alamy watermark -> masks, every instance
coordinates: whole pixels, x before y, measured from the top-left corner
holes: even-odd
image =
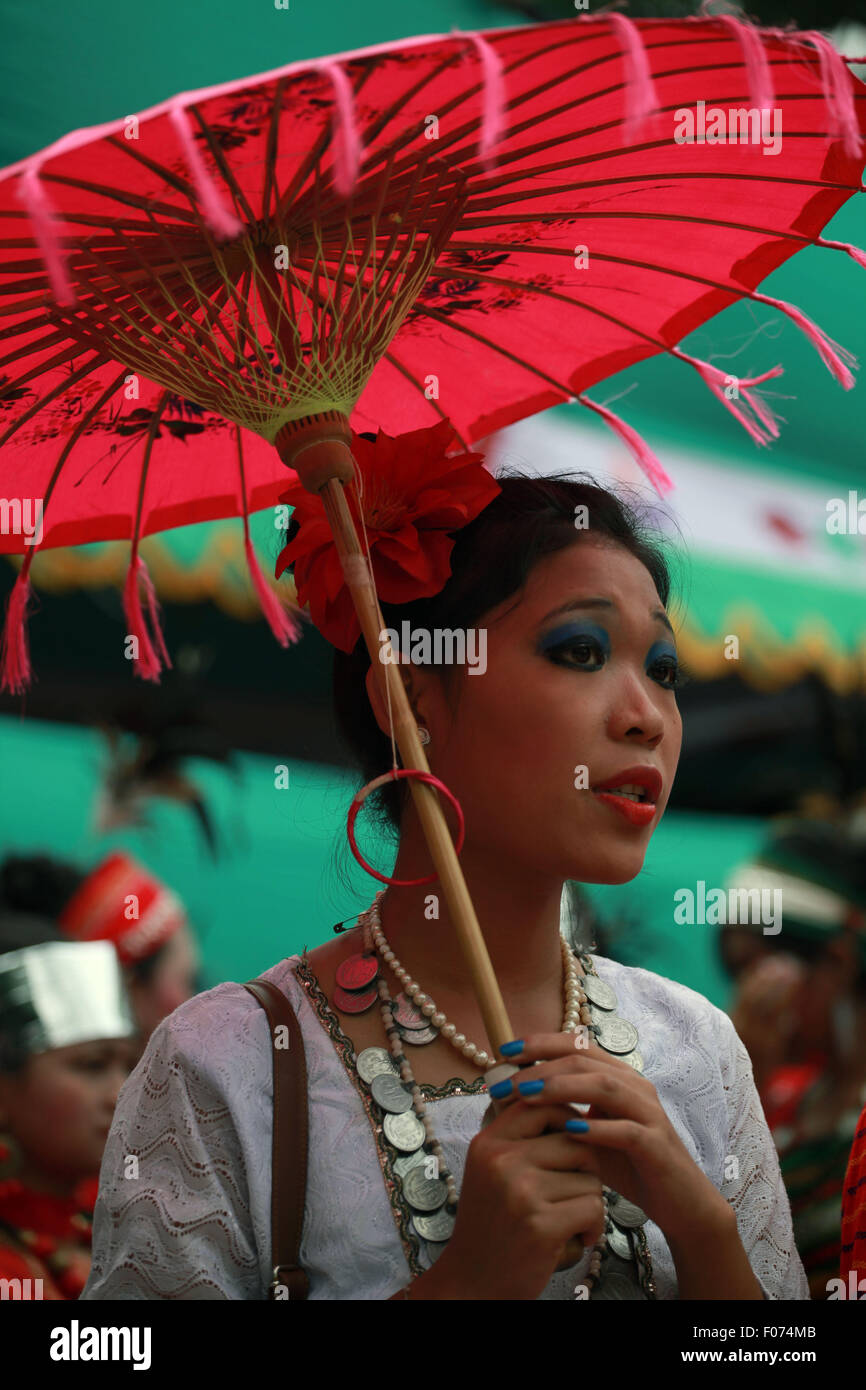
[[[745,923],[763,926],[763,935],[777,935],[782,929],[782,889],[731,888],[726,891],[720,888],[707,888],[705,880],[698,880],[694,889],[680,888],[674,891],[674,921],[679,925],[721,925]]]
[[[699,100],[694,108],[678,108],[674,114],[675,123],[674,140],[676,144],[753,144],[762,146],[762,155],[776,155],[781,151],[782,137],[782,108],[734,108],[708,107],[705,101]]]
[[[40,545],[44,536],[42,524],[44,498],[11,498],[0,498],[0,534],[24,535],[26,545]]]
[[[470,675],[485,674],[487,665],[486,658],[487,652],[486,629],[412,629],[409,621],[403,620],[399,635],[396,629],[386,628],[379,633],[380,647],[379,657],[381,664],[456,665],[468,665]]]

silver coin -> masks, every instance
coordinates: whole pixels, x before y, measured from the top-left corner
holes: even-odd
[[[448,1191],[446,1183],[438,1178],[426,1178],[424,1166],[416,1166],[410,1170],[402,1181],[403,1191],[409,1204],[416,1210],[423,1213],[431,1213],[437,1211],[447,1199]]]
[[[607,1248],[624,1260],[629,1260],[633,1258],[629,1237],[613,1225],[606,1233],[607,1243]]]
[[[644,1069],[644,1064],[642,1056],[639,1051],[635,1050],[627,1054],[622,1055],[620,1059],[628,1064],[639,1073],[643,1073]]]
[[[602,1275],[598,1282],[591,1290],[590,1299],[594,1301],[622,1301],[643,1300],[645,1296],[637,1284],[632,1282],[627,1276],[615,1271]]]
[[[402,1027],[409,1029],[424,1029],[428,1027],[428,1019],[412,1002],[402,991],[393,1001],[395,1006],[393,1010],[395,1021]]]
[[[435,1262],[447,1246],[448,1241],[438,1241],[426,1240],[426,1249],[432,1262]]]
[[[386,1113],[383,1123],[384,1134],[393,1145],[405,1153],[411,1153],[418,1149],[425,1141],[427,1136],[425,1127],[417,1116],[411,1110],[401,1114]]]
[[[447,1241],[452,1233],[456,1222],[456,1218],[444,1206],[431,1215],[413,1215],[413,1224],[418,1234],[425,1240],[438,1241]]]
[[[438,1030],[429,1026],[423,1030],[405,1030],[398,1025],[398,1031],[403,1041],[412,1045],[421,1045],[429,1043],[435,1040],[438,1035]]]
[[[588,1000],[599,1009],[609,1011],[614,1010],[617,1006],[617,997],[612,987],[595,975],[586,975],[580,981]]]
[[[359,1076],[369,1084],[376,1076],[384,1074],[398,1075],[397,1069],[392,1057],[384,1048],[376,1047],[368,1047],[358,1055],[356,1065]]]
[[[628,1229],[632,1229],[643,1225],[648,1219],[647,1215],[635,1204],[617,1194],[616,1201],[609,1197],[609,1214],[611,1218],[618,1226]]]
[[[394,1160],[393,1165],[394,1170],[402,1180],[412,1167],[423,1167],[430,1156],[422,1146],[409,1155],[404,1155]]]
[[[602,1048],[614,1054],[623,1054],[631,1052],[636,1046],[638,1041],[638,1033],[634,1025],[616,1015],[603,1014],[594,1019],[598,1026],[597,1041]]]
[[[412,1109],[412,1096],[400,1079],[393,1074],[381,1073],[373,1078],[370,1084],[370,1091],[377,1104],[390,1113],[396,1115],[404,1113]]]

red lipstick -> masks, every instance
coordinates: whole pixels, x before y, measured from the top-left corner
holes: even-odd
[[[592,787],[593,795],[624,817],[630,824],[640,827],[647,827],[655,817],[657,809],[656,801],[663,789],[663,779],[657,769],[644,765],[629,768]],[[623,789],[616,795],[616,788]]]

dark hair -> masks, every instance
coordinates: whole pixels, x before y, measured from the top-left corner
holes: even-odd
[[[450,559],[451,575],[439,594],[402,605],[380,604],[386,626],[399,630],[402,620],[422,629],[470,629],[478,619],[524,588],[536,561],[579,541],[582,534],[598,535],[623,546],[648,569],[662,604],[667,606],[671,589],[670,572],[658,532],[651,531],[639,515],[640,497],[632,503],[597,484],[588,474],[571,472],[545,476],[509,469],[494,475],[502,490],[470,523],[456,532]],[[364,685],[371,660],[362,636],[350,655],[335,649],[333,664],[333,698],[337,728],[362,773],[362,785],[389,768],[392,762],[390,739],[379,730]],[[398,834],[409,791],[406,780],[385,784],[364,803],[384,831]],[[450,664],[439,668],[447,699],[453,700],[459,669]],[[577,528],[577,507],[587,508],[588,526],[583,530]],[[299,528],[292,517],[286,537],[291,540]]]
[[[28,912],[14,912],[0,909],[0,956],[33,946],[66,940],[51,921],[44,917]],[[0,1073],[10,1075],[20,1074],[25,1068],[29,1055],[16,1040],[16,1031],[11,1028],[9,1016],[0,1012]],[[11,1005],[12,1014],[16,1013],[16,1007]]]
[[[56,920],[65,906],[84,881],[86,874],[73,865],[48,855],[15,856],[10,854],[0,865],[0,907],[16,912],[30,913]]]
[[[57,928],[53,922],[41,916],[27,912],[20,913],[0,910],[0,955],[38,945],[54,942],[64,942],[68,940]]]

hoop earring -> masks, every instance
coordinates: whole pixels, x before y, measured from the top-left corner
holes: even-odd
[[[377,880],[392,886],[417,886],[438,881],[438,873],[415,880],[400,880],[381,874],[364,860],[355,842],[354,825],[359,809],[366,797],[375,789],[391,780],[415,777],[442,792],[454,807],[458,820],[458,832],[455,850],[458,855],[463,847],[465,826],[463,813],[459,802],[450,790],[432,774],[413,768],[394,770],[383,774],[365,785],[355,796],[351,804],[347,820],[347,833],[352,854],[360,865]]]
[[[420,741],[422,745],[429,745],[431,741],[431,737],[429,731],[426,727],[418,725],[418,733]]]

